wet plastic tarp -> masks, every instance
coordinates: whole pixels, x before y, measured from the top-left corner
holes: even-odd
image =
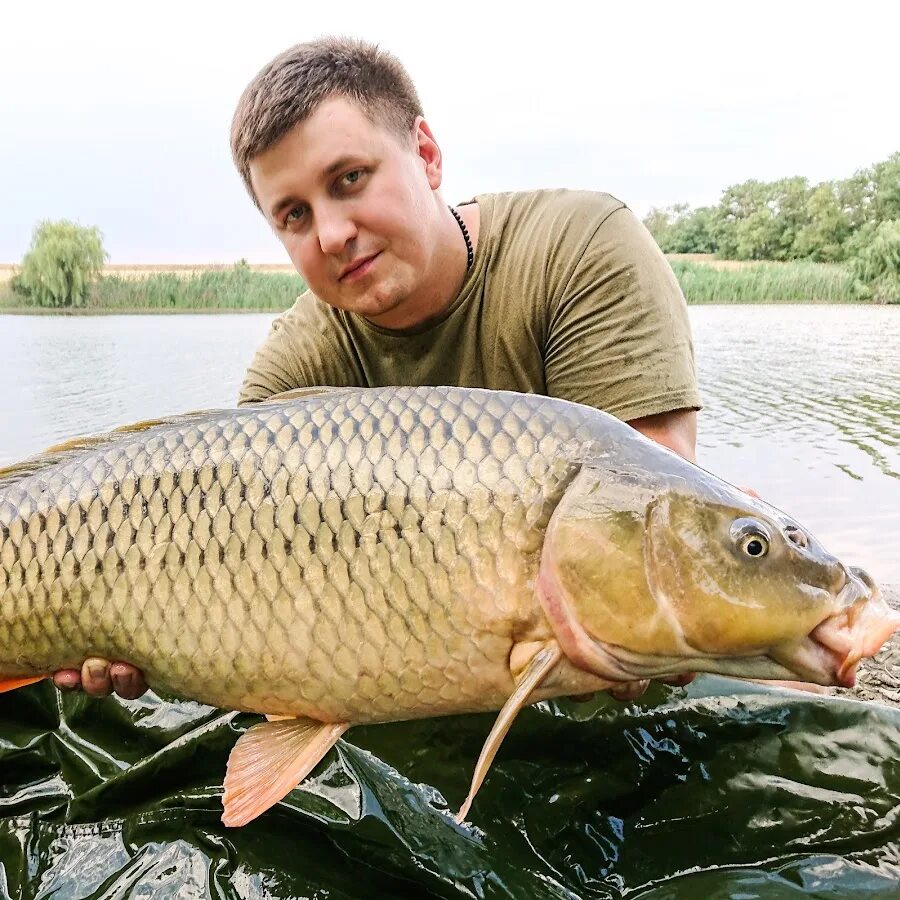
[[[463,827],[448,814],[460,806],[492,716],[470,716],[352,729],[302,786],[271,811],[242,829],[226,829],[219,820],[226,758],[238,734],[259,719],[185,702],[164,702],[151,693],[136,702],[58,694],[47,682],[0,696],[0,896],[36,898],[141,897],[305,898],[492,897],[539,898],[695,898],[900,897],[900,711],[883,706],[761,689],[725,679],[701,678],[685,692],[656,686],[639,704],[620,704],[604,696],[585,702],[543,703],[519,715]]]

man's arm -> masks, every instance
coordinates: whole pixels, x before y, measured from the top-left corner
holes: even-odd
[[[692,409],[679,409],[673,411],[632,419],[627,423],[647,437],[675,452],[691,462],[696,464],[697,413]]]

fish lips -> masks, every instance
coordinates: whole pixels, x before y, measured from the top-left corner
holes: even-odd
[[[900,630],[900,614],[888,607],[874,582],[863,570],[852,568],[847,571],[847,580],[836,599],[836,611],[819,623],[803,641],[783,648],[777,648],[770,654],[772,659],[789,668],[804,679],[825,685],[855,686],[856,667],[862,658],[874,656],[895,631]]]

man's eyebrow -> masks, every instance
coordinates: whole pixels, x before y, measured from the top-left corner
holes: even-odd
[[[320,174],[319,180],[324,181],[330,178],[339,171],[352,163],[359,162],[359,158],[353,155],[343,155],[323,169]],[[270,216],[274,219],[287,207],[292,205],[298,202],[293,195],[287,195],[278,201],[270,210]]]
[[[340,170],[353,163],[359,162],[359,158],[355,155],[343,155],[324,169],[322,171],[320,175],[320,180],[326,180],[335,174]]]
[[[293,196],[294,195],[287,195],[278,201],[270,210],[270,217],[273,219],[277,219],[280,213],[286,208],[293,205],[297,202]]]

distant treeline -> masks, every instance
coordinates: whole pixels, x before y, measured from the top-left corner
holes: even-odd
[[[900,152],[868,168],[859,170],[851,178],[811,185],[806,177],[791,177],[772,182],[751,180],[726,188],[717,205],[692,209],[686,204],[652,209],[643,221],[665,253],[714,253],[719,259],[784,261],[801,260],[847,264],[854,277],[877,299],[900,299]]]

